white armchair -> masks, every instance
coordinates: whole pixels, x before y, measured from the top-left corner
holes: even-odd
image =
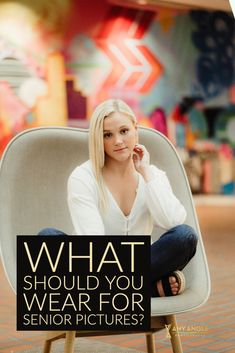
[[[9,144],[2,158],[0,172],[0,243],[2,260],[7,277],[14,291],[16,291],[16,234],[35,234],[44,227],[55,227],[64,231],[69,234],[73,231],[66,201],[67,179],[72,170],[79,164],[88,159],[88,130],[62,127],[43,127],[24,131],[13,139]],[[154,130],[147,128],[140,128],[140,142],[146,146],[151,156],[151,163],[156,165],[161,169],[165,170],[176,195],[184,205],[188,214],[186,223],[194,227],[199,235],[199,241],[196,254],[183,271],[186,278],[186,290],[181,294],[177,296],[151,299],[151,330],[146,335],[147,349],[149,353],[155,353],[154,332],[164,328],[167,323],[176,326],[175,315],[196,309],[207,301],[210,291],[210,281],[206,257],[190,189],[184,169],[175,149],[166,137]],[[65,353],[72,353],[74,348],[75,336],[83,336],[127,333],[129,332],[111,331],[83,331],[79,332],[70,331],[66,332],[48,332],[44,347],[44,353],[49,353],[52,341],[65,336]],[[174,353],[182,352],[180,337],[171,330],[171,340]],[[160,230],[152,232],[154,240],[161,235]]]

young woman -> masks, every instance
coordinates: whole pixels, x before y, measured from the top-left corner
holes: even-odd
[[[74,233],[79,235],[151,235],[154,226],[158,226],[167,230],[160,238],[151,245],[151,268],[152,296],[160,296],[180,294],[184,290],[185,280],[181,271],[195,254],[197,242],[197,236],[190,226],[183,224],[186,217],[186,210],[173,193],[165,172],[150,164],[149,154],[145,146],[138,143],[138,130],[136,117],[130,107],[123,101],[110,99],[100,104],[95,110],[91,118],[89,134],[89,147],[90,159],[75,169],[70,176],[68,182],[68,204],[74,228]],[[64,233],[56,230],[46,228],[38,234],[58,235]]]

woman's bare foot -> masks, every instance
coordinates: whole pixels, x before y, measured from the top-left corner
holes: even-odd
[[[177,295],[179,290],[179,284],[174,276],[170,276],[169,278],[169,282],[171,287],[171,290],[173,295]]]
[[[180,271],[175,271],[168,277],[169,276],[164,277],[156,282],[156,287],[158,295],[158,296],[162,297],[167,296],[171,296],[179,294],[185,289],[185,279],[183,273]]]
[[[179,289],[179,285],[178,282],[177,282],[175,277],[171,276],[169,278],[169,282],[172,294],[173,295],[177,295]],[[165,296],[165,293],[163,287],[162,282],[160,279],[159,282],[158,280],[156,284],[157,286],[158,292],[160,297]]]

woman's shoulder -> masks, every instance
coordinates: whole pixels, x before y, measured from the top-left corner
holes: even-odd
[[[165,175],[166,173],[165,171],[156,166],[152,164],[150,166],[150,172],[154,175]]]
[[[86,197],[91,197],[94,202],[96,201],[97,197],[97,184],[92,169],[92,165],[90,160],[88,160],[75,168],[71,173],[68,179],[67,184],[68,196],[69,200],[72,197],[76,196],[83,197],[88,198]]]
[[[92,165],[90,160],[88,160],[83,163],[77,166],[71,173],[69,178],[84,179],[94,179],[94,174],[92,169]]]

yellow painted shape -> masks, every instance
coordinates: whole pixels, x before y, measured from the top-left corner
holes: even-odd
[[[51,126],[55,126],[59,125],[63,126],[67,125],[68,116],[67,109],[67,100],[65,80],[66,80],[65,73],[65,69],[64,60],[61,54],[56,53],[48,56],[46,67],[48,88],[48,95],[44,97],[41,97],[37,100],[35,108],[35,113],[37,125],[42,126]]]

